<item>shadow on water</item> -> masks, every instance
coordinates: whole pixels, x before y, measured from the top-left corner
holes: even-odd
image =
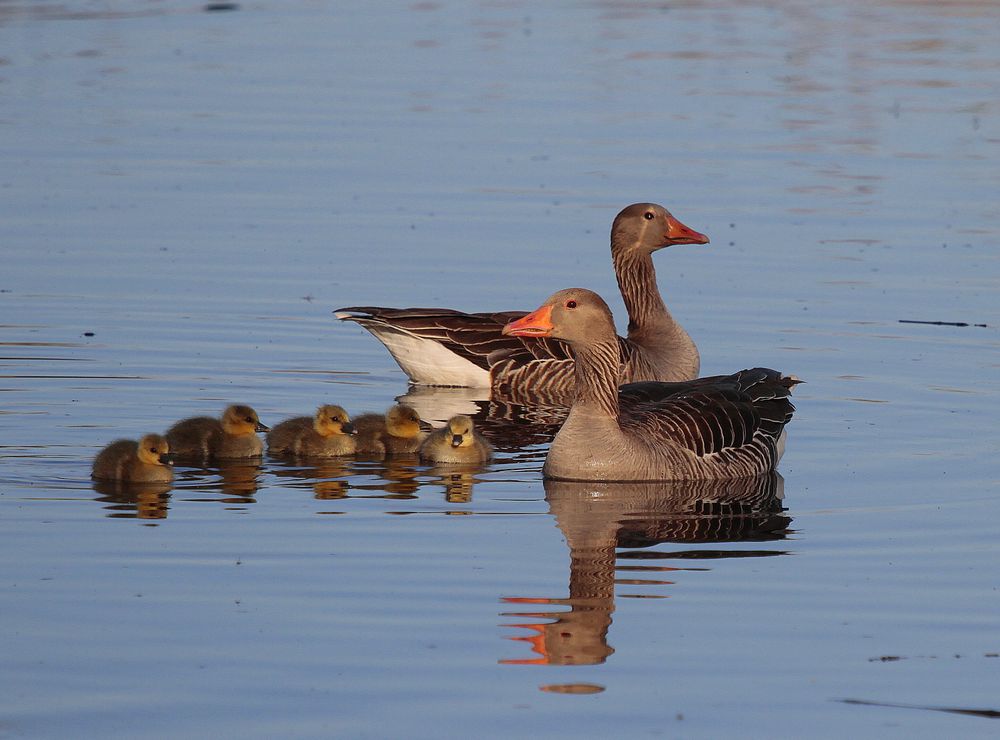
[[[839,701],[845,704],[889,708],[912,709],[948,713],[994,719],[1000,719],[1000,711],[991,709],[960,708],[885,702],[881,702],[855,699],[843,699]]]
[[[787,535],[791,520],[783,510],[783,479],[776,473],[756,478],[725,481],[682,481],[666,483],[617,483],[545,481],[546,499],[570,550],[569,598],[507,597],[505,603],[569,608],[565,610],[506,612],[502,616],[529,620],[506,625],[528,630],[534,634],[508,638],[527,643],[538,657],[500,660],[505,664],[578,665],[603,663],[614,651],[606,639],[615,607],[615,586],[626,585],[641,588],[632,598],[664,598],[655,592],[673,583],[662,577],[673,571],[702,569],[655,565],[623,564],[630,560],[759,557],[786,554],[781,550],[761,549],[738,551],[718,550],[644,551],[616,553],[618,548],[648,548],[665,543],[699,544],[750,541],[759,542],[781,540]]]

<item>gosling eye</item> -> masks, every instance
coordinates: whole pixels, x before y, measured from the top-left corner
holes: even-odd
[[[155,453],[158,451],[156,447],[153,447],[149,448],[149,451]]]
[[[572,300],[568,300],[565,304],[566,308],[573,309],[577,307],[577,303],[576,301],[571,299]]]
[[[647,220],[653,220],[655,216],[653,212],[651,211],[646,211],[643,215],[643,217]]]
[[[255,423],[255,421],[252,417],[248,416],[245,419],[246,422],[251,423]]]

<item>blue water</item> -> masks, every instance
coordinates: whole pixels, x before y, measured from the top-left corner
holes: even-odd
[[[202,3],[81,2],[0,3],[0,736],[20,737],[521,737],[722,737],[993,737],[995,718],[953,710],[1000,710],[998,536],[1000,196],[1000,9],[989,3],[649,3],[244,2],[233,12],[206,12]],[[541,479],[546,429],[504,422],[474,393],[447,390],[410,396],[436,422],[455,409],[476,411],[500,452],[485,469],[456,471],[362,461],[308,468],[266,459],[260,467],[180,468],[173,488],[120,495],[91,485],[89,462],[109,440],[163,430],[178,418],[251,402],[267,424],[335,402],[355,413],[384,409],[409,388],[384,348],[357,326],[336,323],[330,311],[343,305],[437,305],[472,310],[534,308],[553,290],[578,284],[600,291],[625,326],[607,251],[610,220],[627,203],[652,200],[712,239],[710,246],[678,246],[655,256],[664,299],[700,346],[705,374],[764,364],[805,378],[773,497],[744,511],[692,511],[679,490],[547,491]],[[961,326],[898,323],[900,319],[969,323]]]

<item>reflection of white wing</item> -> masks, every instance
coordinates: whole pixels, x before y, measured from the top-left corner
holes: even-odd
[[[489,388],[445,387],[421,386],[413,385],[407,393],[396,398],[398,402],[406,404],[415,409],[422,420],[426,421],[437,427],[443,426],[451,416],[460,414],[475,416],[489,399],[490,392]]]

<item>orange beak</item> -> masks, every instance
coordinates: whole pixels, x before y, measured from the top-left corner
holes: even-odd
[[[510,322],[503,327],[502,334],[509,336],[523,336],[527,337],[534,336],[548,336],[554,328],[551,318],[552,310],[551,306],[546,305],[516,320]]]
[[[709,238],[705,235],[690,228],[672,216],[668,216],[667,221],[667,230],[666,239],[672,244],[705,244],[709,243]]]

